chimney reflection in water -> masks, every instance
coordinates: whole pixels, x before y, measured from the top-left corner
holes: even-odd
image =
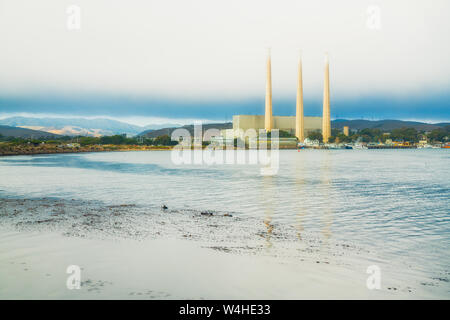
[[[262,202],[265,204],[265,213],[264,224],[267,229],[267,233],[265,237],[266,238],[267,248],[271,248],[272,246],[271,238],[273,231],[274,227],[272,224],[272,219],[274,211],[274,200],[275,195],[273,191],[274,191],[274,180],[273,182],[274,177],[270,175],[262,176],[263,182],[263,192],[260,194],[264,197]]]

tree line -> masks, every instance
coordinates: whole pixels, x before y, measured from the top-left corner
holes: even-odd
[[[64,136],[56,138],[24,139],[26,138],[6,137],[0,135],[0,141],[7,142],[14,145],[29,144],[34,144],[34,145],[43,143],[50,144],[73,143],[78,143],[82,146],[95,145],[139,145],[156,146],[160,145],[165,146],[173,146],[179,143],[176,141],[172,141],[169,135],[162,135],[155,138],[139,137],[127,137],[124,135],[119,135],[96,137],[77,136],[77,137]]]
[[[417,143],[421,138],[425,137],[431,142],[448,142],[450,139],[450,126],[445,126],[447,127],[435,129],[430,132],[419,131],[414,128],[403,127],[405,128],[394,129],[388,134],[376,128],[368,128],[353,132],[348,136],[344,135],[342,131],[338,129],[332,129],[331,136],[329,140],[330,143],[339,142],[343,143],[358,142],[363,142],[367,143],[372,142],[386,142],[387,138],[393,141]],[[29,144],[39,144],[43,142],[50,144],[73,143],[78,143],[82,146],[93,145],[123,145],[172,146],[179,143],[176,141],[172,141],[169,135],[162,135],[155,138],[150,138],[141,136],[135,137],[127,137],[124,135],[119,135],[96,137],[77,136],[77,137],[65,136],[54,138],[27,139],[23,138],[5,137],[0,134],[0,141],[7,142],[14,145]],[[308,132],[307,138],[311,140],[317,140],[322,143],[322,134],[320,130]],[[281,130],[279,132],[279,138],[295,137],[289,133]],[[272,135],[268,132],[268,139]]]
[[[338,129],[332,129],[331,136],[329,140],[330,143],[339,142],[343,143],[358,142],[367,142],[365,143],[374,142],[386,142],[387,138],[393,141],[416,143],[422,138],[426,138],[431,142],[446,142],[450,140],[450,126],[446,126],[442,128],[435,129],[430,132],[426,133],[423,131],[419,131],[414,128],[407,127],[394,129],[389,133],[385,133],[379,129],[373,128],[368,128],[353,132],[348,136],[344,135],[342,131]],[[321,130],[313,131],[308,133],[307,138],[311,140],[317,140],[321,143],[323,140]]]

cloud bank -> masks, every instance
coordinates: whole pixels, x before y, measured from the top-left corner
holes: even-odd
[[[126,102],[132,115],[146,114],[152,116],[220,118],[216,111],[223,107],[228,108],[221,118],[228,118],[233,113],[261,113],[259,104],[264,96],[266,47],[272,47],[273,102],[278,99],[277,113],[286,113],[295,97],[297,52],[302,49],[305,101],[310,101],[310,113],[319,113],[323,81],[323,52],[330,54],[331,97],[338,113],[353,106],[364,115],[372,113],[374,103],[389,101],[404,115],[403,108],[412,101],[426,101],[412,117],[422,117],[430,99],[435,118],[448,115],[448,89],[450,85],[450,44],[449,40],[450,21],[444,13],[450,11],[450,2],[445,0],[425,1],[371,1],[351,0],[343,1],[321,0],[317,1],[217,0],[120,1],[116,0],[44,0],[40,1],[2,0],[0,4],[0,36],[2,47],[0,64],[0,112],[46,112],[67,113],[68,102],[49,110],[50,101],[47,106],[26,97],[44,96],[89,97],[95,96],[108,97],[123,96],[134,103]],[[69,14],[65,11],[71,4],[80,7],[80,30],[67,29]],[[102,105],[95,112],[116,113],[114,106]],[[375,11],[377,23],[372,27]]]

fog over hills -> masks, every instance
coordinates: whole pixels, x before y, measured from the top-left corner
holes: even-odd
[[[20,127],[44,131],[62,135],[86,135],[93,136],[110,135],[126,133],[132,135],[142,131],[142,127],[114,120],[104,119],[64,118],[40,118],[18,117],[13,117],[0,120],[0,124],[9,126]]]
[[[55,118],[51,117],[47,118],[38,118],[17,116],[3,119],[0,119],[0,125],[26,128],[36,130],[44,131],[56,134],[74,136],[78,135],[89,136],[96,136],[122,134],[135,135],[145,130],[159,129],[164,127],[177,126],[171,123],[142,126],[135,125],[120,121],[102,118],[91,119],[81,118]]]

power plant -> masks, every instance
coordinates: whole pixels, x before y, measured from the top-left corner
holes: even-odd
[[[322,125],[322,129],[323,143],[327,143],[331,135],[331,131],[330,110],[329,85],[329,65],[328,56],[326,53],[325,59],[324,82],[323,105]]]
[[[301,55],[299,55],[298,70],[297,86],[296,109],[296,136],[299,141],[302,142],[304,141],[304,123],[303,100],[303,94],[302,71],[302,66]]]
[[[266,81],[265,104],[265,115],[233,115],[233,129],[226,130],[225,135],[230,138],[243,138],[242,135],[249,129],[253,129],[257,131],[264,128],[267,133],[274,129],[285,131],[297,137],[298,141],[303,142],[309,132],[319,130],[322,132],[323,140],[326,143],[331,135],[330,102],[329,91],[329,64],[328,55],[325,56],[324,82],[323,103],[323,112],[322,117],[314,117],[304,116],[303,99],[302,59],[300,54],[298,59],[297,76],[296,111],[296,116],[274,116],[272,102],[272,83],[271,60],[270,48],[269,50],[266,63]]]
[[[273,126],[272,107],[272,91],[271,70],[271,59],[270,48],[268,52],[267,63],[266,84],[265,106],[265,120],[264,124],[266,125],[264,127],[267,133],[271,131]]]

